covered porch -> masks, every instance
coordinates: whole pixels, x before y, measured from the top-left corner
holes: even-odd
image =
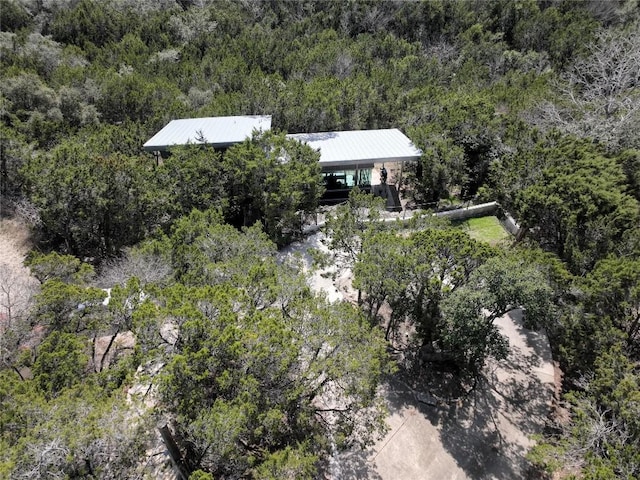
[[[322,200],[324,204],[340,203],[347,199],[351,190],[356,187],[384,198],[387,202],[387,210],[397,210],[400,206],[398,188],[402,180],[403,166],[405,162],[418,160],[423,153],[398,129],[385,129],[383,130],[369,130],[311,133],[291,134],[287,136],[296,139],[307,144],[321,153],[320,163],[326,190]],[[386,182],[380,177],[383,166],[387,172]]]

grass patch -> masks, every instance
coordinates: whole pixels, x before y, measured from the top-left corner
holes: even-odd
[[[458,227],[463,229],[474,239],[488,243],[492,245],[496,245],[507,242],[511,239],[511,235],[506,231],[496,216],[487,216],[486,217],[472,218],[457,223]]]

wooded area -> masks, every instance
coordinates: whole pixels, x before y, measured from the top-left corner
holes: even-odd
[[[516,306],[524,308],[526,327],[545,330],[564,375],[562,404],[571,412],[568,420],[553,419],[529,456],[532,472],[543,478],[640,479],[640,43],[640,9],[636,0],[425,0],[421,1],[183,0],[0,0],[0,216],[16,218],[29,225],[36,245],[25,261],[39,284],[28,290],[0,266],[0,478],[145,478],[145,452],[159,423],[171,425],[190,478],[319,478],[332,451],[370,444],[384,428],[385,416],[377,390],[386,377],[409,367],[393,362],[387,352],[401,331],[412,330],[414,351],[436,353],[454,368],[462,390],[472,388],[489,358],[505,358],[509,348],[493,321]],[[401,190],[419,209],[496,201],[519,222],[522,231],[510,245],[487,245],[441,219],[416,219],[406,230],[381,220],[378,200],[357,191],[327,219],[328,252],[316,261],[352,271],[358,302],[331,302],[310,288],[299,263],[277,261],[277,249],[300,237],[305,218],[315,213],[324,188],[316,151],[284,136],[291,133],[399,127],[424,152],[420,161],[406,167]],[[172,118],[272,114],[272,129],[220,152],[204,146],[180,146],[161,164],[141,146]],[[126,390],[149,381],[155,407],[133,415]]]

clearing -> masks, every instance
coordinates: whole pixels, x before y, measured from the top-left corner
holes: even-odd
[[[497,217],[493,216],[484,216],[486,217],[472,218],[459,222],[453,224],[464,230],[473,238],[479,241],[482,241],[492,245],[496,245],[507,242],[512,238],[502,225]]]

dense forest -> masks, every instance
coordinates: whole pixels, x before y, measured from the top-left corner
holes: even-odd
[[[508,347],[493,321],[515,306],[524,307],[527,327],[544,330],[565,376],[561,401],[570,413],[568,421],[552,420],[528,458],[538,478],[640,479],[640,37],[640,7],[636,0],[178,0],[0,0],[0,215],[19,219],[30,227],[35,245],[26,262],[37,282],[25,303],[14,280],[3,272],[0,281],[0,478],[151,478],[144,466],[158,426],[169,425],[183,462],[177,467],[186,478],[319,478],[332,451],[368,444],[384,429],[385,411],[376,392],[386,377],[403,368],[388,357],[389,344],[402,324],[414,328],[416,347],[436,349],[455,365],[459,384],[472,389],[489,357],[505,358]],[[503,248],[482,244],[443,221],[421,221],[402,234],[376,216],[377,201],[356,191],[327,222],[330,253],[317,261],[352,269],[359,302],[330,302],[310,289],[299,262],[276,260],[277,250],[299,236],[304,219],[316,211],[323,189],[317,153],[284,134],[400,127],[424,153],[403,178],[402,192],[421,208],[497,200],[522,226],[512,245]],[[272,114],[272,128],[222,152],[199,146],[180,147],[161,164],[141,146],[172,118]],[[132,385],[149,385],[153,407],[144,408],[126,399]],[[382,326],[379,313],[383,304],[392,314]]]

